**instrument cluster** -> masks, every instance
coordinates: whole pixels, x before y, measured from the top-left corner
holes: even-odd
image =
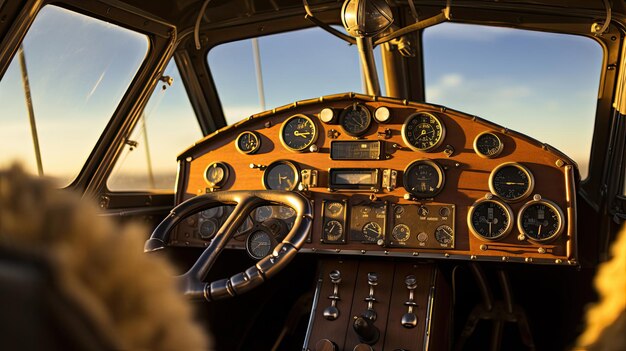
[[[180,156],[182,181],[178,190],[179,200],[210,191],[269,189],[301,192],[313,202],[316,210],[313,229],[304,251],[328,253],[390,255],[553,263],[576,263],[575,230],[575,164],[563,154],[526,136],[503,128],[478,118],[437,106],[350,94],[304,101],[258,115],[209,136]],[[260,207],[251,216],[252,226],[262,230],[246,229],[245,247],[252,258],[256,258],[276,244],[285,230],[269,230],[258,226],[269,221],[280,223],[281,228],[289,228],[288,217],[279,213],[287,211]],[[203,219],[204,213],[199,216],[196,241],[176,237],[171,244],[204,245],[221,221],[214,216]],[[243,247],[233,241],[232,247]]]

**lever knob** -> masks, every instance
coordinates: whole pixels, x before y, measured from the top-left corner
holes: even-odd
[[[354,316],[353,328],[356,333],[358,337],[360,342],[370,345],[374,344],[379,340],[380,332],[377,327],[376,327],[369,318]]]
[[[368,284],[374,286],[378,284],[378,274],[374,272],[369,272],[368,275]]]
[[[330,280],[331,279],[332,284],[339,284],[341,281],[341,275],[340,271],[336,270],[334,270],[329,273]]]
[[[327,339],[322,339],[317,342],[315,347],[315,351],[337,351],[338,349],[336,344],[331,341]]]
[[[405,277],[405,282],[407,289],[413,289],[417,288],[417,281],[415,276],[413,275],[409,275]]]

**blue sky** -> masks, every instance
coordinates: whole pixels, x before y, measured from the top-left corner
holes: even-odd
[[[585,168],[589,154],[602,56],[601,46],[587,38],[499,28],[445,23],[425,30],[423,39],[427,101],[483,117],[551,144],[572,156]],[[35,22],[24,42],[34,104],[43,152],[44,168],[48,173],[72,178],[86,158],[146,54],[149,44],[145,36],[51,6],[46,6]],[[303,99],[350,91],[362,92],[362,82],[356,47],[348,45],[317,28],[268,36],[259,39],[267,109]],[[200,137],[175,68],[171,64],[165,73],[175,76],[175,85],[164,92],[158,88],[147,109],[152,153],[161,157],[154,162],[157,170],[175,169],[175,155]],[[228,121],[232,122],[260,111],[250,40],[220,45],[209,52],[208,59]],[[15,157],[33,166],[34,160],[19,66],[15,60],[0,83],[0,103],[3,107],[0,134],[1,166]],[[127,161],[131,170],[141,171],[140,153],[135,153],[136,161]],[[186,130],[180,134],[172,133],[177,130]],[[376,65],[381,66],[379,54]]]

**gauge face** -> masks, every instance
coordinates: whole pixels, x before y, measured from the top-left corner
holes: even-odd
[[[489,185],[491,192],[497,195],[506,201],[511,202],[520,200],[526,197],[532,192],[534,185],[534,180],[531,172],[525,167],[517,163],[505,163],[496,167],[491,173],[489,181]]]
[[[277,217],[281,219],[287,219],[292,218],[295,214],[295,210],[290,207],[285,206],[281,206],[279,207],[278,208],[278,212]]]
[[[201,238],[205,239],[209,239],[213,237],[216,233],[218,229],[218,225],[215,219],[209,219],[202,222],[199,229],[199,234]]]
[[[482,240],[496,240],[503,237],[511,231],[512,227],[512,219],[513,215],[511,209],[505,204],[495,200],[490,200],[484,199],[476,202],[470,209],[468,215],[468,225],[472,233]]]
[[[262,206],[258,208],[257,207],[254,218],[258,222],[262,222],[272,217],[273,213],[273,211],[272,207],[268,206]]]
[[[283,124],[280,131],[280,139],[282,144],[288,149],[292,151],[302,151],[309,147],[316,141],[318,134],[317,128],[312,120],[308,117],[304,115],[299,114],[288,118]]]
[[[329,221],[325,224],[324,229],[325,240],[330,241],[341,241],[343,234],[343,226],[339,221],[335,220],[330,220],[332,221]]]
[[[382,229],[380,225],[378,223],[374,222],[367,222],[362,228],[362,233],[365,239],[366,240],[372,242],[376,242],[377,240],[382,238]]]
[[[237,137],[236,142],[236,147],[239,152],[246,154],[252,154],[256,152],[260,148],[261,144],[261,140],[259,136],[256,132],[248,131],[244,131]]]
[[[374,119],[380,123],[388,123],[391,119],[391,114],[390,110],[386,107],[385,106],[381,106],[376,109],[374,113]]]
[[[442,226],[437,227],[435,231],[435,239],[441,244],[447,246],[453,243],[454,235],[453,229],[450,226],[446,225],[440,225]]]
[[[274,241],[270,235],[264,231],[255,231],[249,235],[246,241],[246,249],[248,253],[252,258],[257,259],[261,259],[268,255],[272,250],[274,245]]]
[[[474,149],[476,153],[480,156],[484,158],[494,158],[498,156],[502,151],[504,146],[502,142],[499,137],[495,134],[490,132],[483,132],[476,137],[474,141]]]
[[[356,137],[363,135],[368,130],[370,126],[372,121],[372,117],[370,112],[365,106],[358,104],[353,104],[353,105],[345,109],[342,113],[340,117],[340,123],[346,133],[351,136]]]
[[[296,166],[291,161],[284,161],[276,161],[272,163],[264,170],[263,177],[263,184],[266,190],[284,190],[291,191],[295,189],[299,180],[299,172]]]
[[[531,241],[542,242],[549,241],[560,235],[563,230],[563,214],[559,207],[551,201],[543,200],[533,200],[523,206],[518,216],[518,230],[522,233]]]
[[[445,181],[444,173],[441,167],[433,161],[424,159],[412,162],[404,171],[403,180],[404,188],[411,194],[419,198],[428,198],[433,197],[439,193],[443,188]]]
[[[441,121],[437,117],[432,114],[423,112],[410,115],[405,121],[402,128],[402,137],[406,145],[412,149],[418,151],[429,151],[435,148],[441,144],[445,137],[445,128]]]
[[[326,208],[328,211],[328,213],[334,217],[339,217],[342,213],[344,208],[343,203],[339,202],[330,202],[326,204]]]
[[[410,235],[410,229],[407,225],[403,224],[397,224],[392,230],[392,236],[394,240],[399,242],[403,242],[409,239]]]
[[[228,177],[228,167],[225,163],[221,162],[215,162],[210,164],[207,168],[205,172],[205,179],[208,184],[212,187],[219,187],[223,186],[226,181]]]

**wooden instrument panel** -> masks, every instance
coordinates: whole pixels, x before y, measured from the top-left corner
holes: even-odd
[[[560,152],[531,138],[473,116],[438,106],[349,93],[302,101],[256,115],[205,137],[179,156],[179,174],[177,186],[177,202],[211,191],[246,190],[264,189],[264,174],[268,173],[270,186],[292,187],[313,201],[315,216],[310,237],[301,252],[379,256],[402,256],[447,259],[488,260],[550,264],[577,264],[575,188],[578,174],[575,163]],[[198,234],[198,221],[191,221],[171,236],[171,245],[205,246],[207,241]],[[277,160],[288,160],[295,166],[296,179],[286,178],[285,168],[274,168]],[[238,148],[238,135],[248,131],[258,137],[258,144],[242,142]],[[371,125],[346,113],[359,110],[371,116]],[[479,147],[475,146],[476,137],[487,132],[492,134]],[[333,203],[343,204],[343,209],[334,219],[333,214]],[[244,248],[243,240],[232,240],[230,247]],[[291,143],[302,151],[290,151],[285,145]],[[307,117],[317,131],[316,138],[312,134]],[[217,164],[223,170],[207,172]],[[256,149],[246,155],[241,148]],[[297,124],[293,116],[305,117]],[[281,133],[291,137],[286,141],[281,139]],[[486,151],[487,156],[478,154],[477,149]],[[406,168],[417,161],[414,168]]]

